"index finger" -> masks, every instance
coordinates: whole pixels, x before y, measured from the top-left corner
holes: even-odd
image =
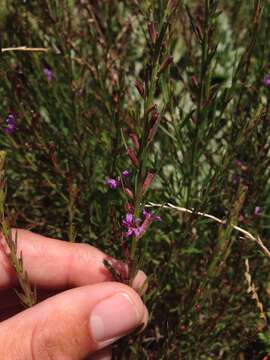
[[[18,243],[17,247],[18,253],[22,253],[24,268],[27,273],[31,283],[35,284],[40,288],[55,288],[55,289],[76,287],[107,281],[112,281],[112,276],[104,264],[105,259],[114,264],[121,273],[126,272],[127,267],[123,262],[117,261],[94,247],[87,244],[81,244],[71,243],[39,235],[27,230],[19,229],[12,229],[12,235],[14,239],[16,230],[18,237]],[[16,284],[16,274],[11,265],[7,254],[8,247],[2,235],[0,243],[0,289],[4,289]],[[138,288],[142,285],[146,278],[145,273],[141,272],[137,277],[133,287]]]

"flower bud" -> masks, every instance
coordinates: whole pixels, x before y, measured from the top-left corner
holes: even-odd
[[[129,148],[127,151],[127,153],[133,165],[137,168],[139,168],[140,164],[138,159],[134,152],[134,151]]]
[[[166,58],[163,62],[160,67],[159,74],[166,70],[166,68],[173,62],[173,58],[174,57],[170,56]]]
[[[157,38],[157,34],[154,23],[153,21],[149,23],[148,26],[148,30],[151,40],[151,41],[154,46],[156,43]]]
[[[194,75],[193,74],[191,78],[193,83],[196,88],[200,87],[199,86],[199,83],[197,77]]]
[[[134,146],[137,151],[140,149],[140,146],[137,135],[134,133],[130,133],[129,136]]]
[[[142,224],[138,229],[137,233],[135,234],[136,238],[136,240],[139,240],[145,233],[151,224],[154,220],[154,218],[150,216],[151,217],[146,217]]]
[[[154,107],[152,111],[151,118],[150,127],[148,135],[148,140],[149,142],[153,139],[158,123],[159,112],[158,112],[156,107]]]
[[[122,177],[125,179],[127,179],[129,176],[129,171],[128,170],[124,170],[122,173]]]
[[[156,122],[158,118],[159,114],[158,110],[157,112],[157,107],[155,106],[152,111],[151,118],[151,123],[153,126]]]
[[[141,81],[137,80],[135,82],[135,86],[137,89],[137,90],[143,99],[144,97],[144,87]]]
[[[154,110],[155,108],[156,110],[157,105],[155,104],[151,106],[146,110],[146,114],[148,114]]]
[[[124,188],[124,191],[129,198],[133,199],[134,198],[134,194],[133,193],[130,189],[126,188]]]
[[[202,42],[203,40],[203,32],[200,25],[199,24],[195,26],[195,34],[196,34],[199,41]]]
[[[128,213],[134,213],[134,206],[132,204],[128,203],[126,203],[125,206],[125,211]]]
[[[144,195],[148,189],[152,182],[155,176],[155,174],[153,173],[148,173],[143,184],[142,189],[142,194]]]

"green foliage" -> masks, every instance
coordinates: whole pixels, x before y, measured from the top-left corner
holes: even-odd
[[[265,246],[269,248],[269,211],[270,207],[269,176],[269,123],[270,89],[262,81],[270,72],[269,20],[270,6],[268,1],[172,0],[77,1],[49,0],[29,2],[11,0],[1,3],[1,47],[5,48],[21,46],[47,48],[48,52],[8,51],[1,53],[0,149],[7,151],[6,173],[8,188],[6,204],[12,211],[13,225],[65,240],[90,243],[119,258],[126,259],[122,241],[122,222],[128,198],[119,190],[109,190],[105,183],[107,177],[117,178],[124,169],[130,169],[132,191],[140,189],[143,171],[135,170],[127,155],[126,147],[132,147],[130,133],[136,134],[140,142],[139,162],[157,174],[145,197],[151,202],[162,204],[169,203],[213,215],[226,221],[222,225],[202,216],[160,207],[158,212],[163,222],[150,225],[150,229],[136,244],[136,254],[144,261],[139,265],[149,276],[149,286],[145,299],[150,312],[150,323],[145,332],[123,340],[115,348],[116,359],[245,359],[250,345],[260,341],[260,348],[253,359],[269,353],[268,323],[270,259],[264,255],[257,243],[242,237],[233,227],[238,225],[255,235],[260,235]],[[267,315],[267,324],[261,325],[259,309],[249,293],[245,277],[245,259],[249,260],[251,277]],[[150,124],[149,107],[155,104],[159,113],[159,120],[153,141],[147,145],[146,137]],[[17,128],[12,134],[5,134],[5,120],[10,112],[14,115]],[[146,93],[142,98],[135,85],[136,80],[142,84]],[[44,69],[52,70],[52,80],[44,73]],[[173,65],[163,63],[173,55]],[[137,196],[135,204],[138,208],[142,199]]]

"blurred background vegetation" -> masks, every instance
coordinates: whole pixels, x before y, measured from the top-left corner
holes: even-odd
[[[142,268],[149,275],[150,283],[145,299],[150,311],[150,323],[145,332],[126,339],[115,347],[115,359],[267,359],[270,343],[269,325],[270,261],[255,241],[248,240],[232,228],[237,225],[261,237],[266,247],[270,246],[269,221],[270,196],[269,189],[269,128],[270,124],[269,107],[270,87],[263,81],[270,73],[270,4],[268,0],[229,1],[215,0],[113,0],[102,2],[95,0],[41,0],[37,1],[1,0],[0,5],[1,52],[0,73],[0,133],[1,149],[7,151],[8,208],[11,224],[49,236],[71,241],[90,243],[112,255],[124,259],[121,243],[121,220],[124,214],[123,197],[118,190],[112,191],[106,185],[106,178],[115,177],[124,169],[131,169],[123,140],[131,130],[140,135],[142,102],[134,84],[137,79],[145,84],[152,53],[148,26],[151,21],[159,34],[164,18],[168,25],[161,50],[164,57],[173,56],[173,63],[161,74],[155,95],[155,102],[162,114],[147,166],[157,174],[147,197],[149,201],[161,204],[169,203],[208,213],[228,221],[222,225],[200,216],[164,209],[158,210],[163,222],[154,224],[140,241],[145,260]],[[5,47],[45,47],[47,52],[2,51]],[[11,113],[17,127],[7,132],[7,118]],[[248,291],[251,283],[255,284],[256,301],[254,291]],[[168,7],[173,14],[167,19]]]

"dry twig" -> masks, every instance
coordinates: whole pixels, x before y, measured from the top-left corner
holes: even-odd
[[[19,46],[21,47],[13,47],[3,48],[1,49],[1,53],[10,52],[18,51],[27,52],[48,52],[48,49],[46,48],[41,47],[39,48],[35,48],[23,46]]]
[[[209,214],[202,212],[197,212],[193,210],[182,207],[179,207],[174,205],[170,203],[162,204],[158,204],[150,202],[145,206],[148,207],[158,207],[168,209],[176,210],[176,211],[188,213],[197,215],[205,217],[210,219],[221,224],[226,224],[226,220],[223,220],[216,217],[210,214]],[[270,259],[270,252],[264,244],[259,236],[255,236],[246,230],[234,224],[233,228],[243,234],[245,238],[253,241],[257,243],[265,255]]]

